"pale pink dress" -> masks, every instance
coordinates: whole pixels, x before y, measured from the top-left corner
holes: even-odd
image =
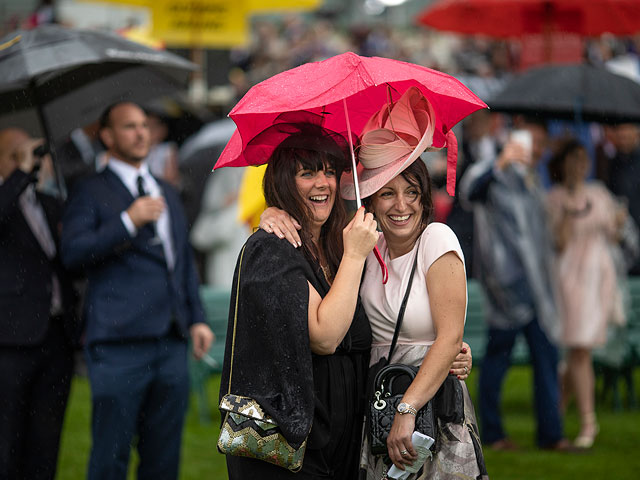
[[[566,188],[559,185],[552,188],[547,197],[547,203],[552,227],[554,231],[563,217],[563,209],[569,209],[570,234],[565,248],[557,254],[556,271],[558,280],[560,309],[563,319],[563,341],[566,347],[594,347],[606,343],[606,328],[609,321],[620,323],[624,321],[621,297],[617,285],[615,267],[609,243],[615,237],[615,220],[616,204],[611,194],[602,184],[594,182],[586,185],[577,202],[572,202]]]

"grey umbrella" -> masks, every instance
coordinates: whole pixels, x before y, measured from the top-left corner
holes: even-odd
[[[229,118],[223,118],[206,124],[197,132],[186,139],[180,148],[178,155],[183,186],[183,201],[189,224],[193,224],[201,208],[202,197],[207,180],[211,172],[212,166],[220,155],[236,128],[235,123]]]
[[[20,117],[21,112],[32,109],[37,113],[43,134],[48,138],[52,146],[75,128],[95,121],[103,109],[111,103],[130,100],[140,102],[168,93],[185,88],[190,72],[196,69],[196,65],[174,54],[164,51],[157,51],[106,32],[73,29],[52,25],[45,25],[32,30],[20,30],[10,33],[0,40],[0,115]]]
[[[494,111],[535,115],[547,118],[565,119],[579,121],[593,121],[603,123],[640,122],[640,84],[602,68],[584,64],[547,66],[531,69],[512,78],[504,88],[487,101],[490,108]]]

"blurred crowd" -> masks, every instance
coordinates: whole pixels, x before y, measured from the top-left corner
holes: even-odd
[[[558,342],[566,348],[566,368],[558,384],[563,386],[556,394],[564,406],[574,393],[582,422],[577,444],[589,447],[597,434],[590,349],[606,344],[608,324],[624,324],[627,308],[625,286],[627,275],[640,275],[638,232],[640,217],[640,126],[633,124],[608,125],[550,122],[481,111],[469,117],[456,129],[461,153],[458,165],[459,194],[452,198],[445,193],[446,155],[432,152],[425,157],[434,185],[435,220],[449,224],[459,238],[466,259],[467,275],[483,283],[499,323],[489,325],[490,339],[486,372],[493,367],[497,375],[483,374],[485,397],[481,391],[480,412],[486,442],[500,448],[512,448],[498,414],[499,392],[516,332],[522,328],[536,360],[546,356],[547,342]],[[144,106],[146,126],[150,146],[143,156],[150,175],[175,189],[185,211],[184,234],[195,250],[198,282],[220,288],[230,288],[237,254],[260,217],[260,173],[228,168],[209,173],[234,129],[232,121],[222,118],[252,85],[302,63],[321,60],[346,51],[398,59],[451,73],[486,100],[523,66],[522,44],[471,37],[446,36],[421,28],[393,29],[381,25],[338,28],[334,18],[287,15],[276,21],[255,19],[250,47],[229,51],[228,94],[218,104],[196,109],[183,100]],[[1,336],[1,355],[11,354],[11,363],[1,363],[0,378],[6,385],[16,372],[7,365],[25,364],[22,379],[32,376],[33,363],[23,363],[37,349],[39,365],[55,367],[57,378],[45,376],[37,388],[45,391],[55,381],[51,430],[58,433],[69,389],[72,351],[88,339],[76,330],[77,296],[85,292],[87,281],[69,274],[61,265],[58,223],[64,207],[47,195],[58,190],[51,158],[25,132],[7,129],[0,132],[0,259],[32,257],[33,273],[26,274],[24,264],[1,270],[2,310],[15,311],[18,300],[6,300],[5,291],[22,294],[20,279],[33,275],[43,280],[43,291],[54,292],[52,304],[20,305],[22,315],[48,319],[40,336],[14,329]],[[81,182],[105,170],[118,143],[103,134],[114,125],[98,119],[91,125],[79,125],[63,143],[54,146],[59,170],[73,199]],[[603,37],[579,43],[574,54],[579,58],[640,79],[640,38]],[[172,340],[186,337],[190,326],[203,321],[196,313],[185,326],[168,317],[165,324],[172,335],[163,347],[181,350]],[[52,21],[51,2],[45,1],[27,22],[31,26]],[[547,356],[539,388],[553,391],[555,361]],[[151,238],[161,226],[160,212],[130,226],[134,231],[148,224]],[[25,385],[15,385],[16,397],[3,396],[2,411],[7,412],[24,392]],[[101,263],[100,251],[87,251],[78,264]],[[556,310],[563,322],[547,326],[541,313]],[[31,447],[41,453],[58,440],[50,437]],[[126,231],[120,228],[108,248],[117,251]],[[0,435],[1,454],[13,425],[4,425]],[[179,439],[182,417],[165,434]],[[529,131],[529,140],[519,143],[512,131]],[[114,353],[114,345],[90,353],[94,357]],[[193,296],[193,278],[183,271],[188,293]],[[94,210],[83,215],[98,215],[104,199],[98,197]],[[33,231],[37,241],[23,241],[28,228]],[[113,295],[117,288],[107,282],[104,295]],[[511,243],[510,234],[521,233],[522,243]],[[158,345],[143,345],[151,359]],[[46,461],[54,469],[57,446]],[[175,401],[184,410],[183,388]],[[92,297],[93,314],[103,308]],[[504,202],[521,205],[508,213]],[[184,308],[176,299],[168,311]],[[90,334],[108,338],[108,329]],[[112,413],[102,404],[106,422]],[[485,234],[498,232],[505,229],[501,238]],[[548,414],[539,406],[538,420]],[[95,249],[107,249],[95,239]],[[93,463],[107,462],[104,458],[92,458]],[[514,327],[507,318],[518,317]],[[103,382],[102,389],[116,388]],[[105,274],[113,273],[105,263]]]

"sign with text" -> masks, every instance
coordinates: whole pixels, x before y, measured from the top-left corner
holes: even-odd
[[[245,0],[155,0],[151,6],[152,14],[153,35],[163,40],[168,46],[203,47],[227,48],[247,44],[249,40],[248,16]]]
[[[322,0],[247,0],[247,7],[250,12],[264,12],[284,10],[308,10],[318,8],[321,6]]]

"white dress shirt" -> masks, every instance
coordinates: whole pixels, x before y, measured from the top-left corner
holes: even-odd
[[[22,193],[19,198],[19,206],[27,223],[42,249],[50,260],[54,259],[56,255],[56,246],[43,208],[36,196],[34,184],[30,184]],[[52,280],[52,293],[50,311],[50,315],[59,315],[62,311],[62,302],[61,287],[57,276],[53,273]]]
[[[142,176],[144,182],[145,190],[149,196],[156,197],[163,197],[163,193],[161,188],[149,171],[147,164],[144,161],[139,168],[133,166],[114,157],[110,157],[107,165],[116,175],[130,192],[134,198],[138,198],[137,177]],[[170,220],[168,208],[165,208],[156,223],[157,234],[161,241],[168,268],[172,270],[175,264],[175,257],[171,232]],[[121,220],[131,236],[137,236],[138,230],[133,223],[125,209],[121,214]]]

